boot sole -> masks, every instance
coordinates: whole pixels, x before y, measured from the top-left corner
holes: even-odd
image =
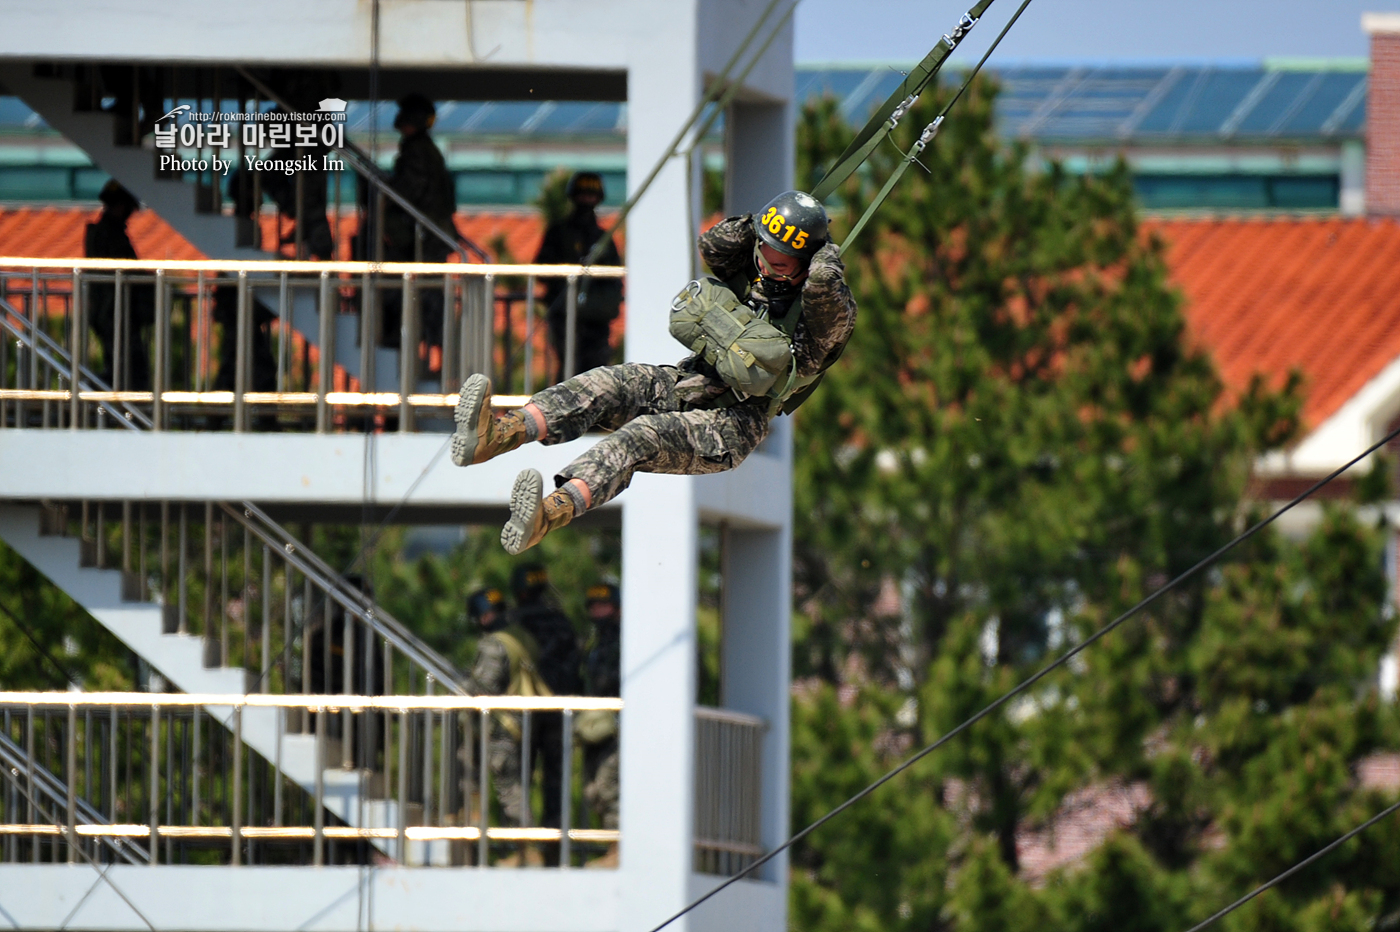
[[[501,533],[501,544],[510,555],[517,555],[526,550],[532,533],[538,521],[543,504],[543,477],[537,469],[527,469],[520,473],[514,483],[510,501],[511,514]]]
[[[483,405],[489,402],[491,386],[490,380],[485,375],[473,374],[463,384],[459,393],[459,399],[454,412],[455,429],[451,442],[450,456],[455,466],[463,467],[471,464],[479,444],[478,426]]]

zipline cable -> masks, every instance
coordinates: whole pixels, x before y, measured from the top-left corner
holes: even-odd
[[[1186,932],[1199,932],[1281,882],[1337,848],[1387,817],[1400,811],[1400,802],[1393,804],[1302,861],[1296,864],[1191,928]]]
[[[917,98],[938,73],[946,60],[991,6],[994,0],[979,0],[960,20],[952,32],[942,36],[938,44],[905,77],[899,86],[875,112],[813,190],[811,195],[822,202],[858,168],[912,106]]]
[[[729,82],[729,75],[757,36],[770,15],[782,0],[771,0],[757,21],[680,129],[668,147],[636,190],[623,205],[616,220],[605,236],[601,236],[581,263],[585,267],[595,264],[613,235],[622,229],[629,214],[672,157],[676,155],[687,134],[704,113],[706,108],[724,93],[731,100],[733,87],[740,85],[792,15],[801,0],[792,0],[788,10],[777,22],[759,51],[735,81]]]
[[[1131,607],[1092,635],[949,731],[746,867],[651,930],[657,932],[757,869],[891,780],[1065,664],[1160,598],[1213,563],[1236,546],[1252,537],[1354,466],[1400,435],[1399,425],[1378,441],[1312,485],[1269,516],[1255,524]]]
[[[935,118],[922,132],[919,137],[888,179],[839,247],[842,252],[856,238],[886,199],[911,164],[918,162],[918,157],[935,137],[946,116],[969,87],[999,44],[1029,5],[1032,0],[1024,0],[975,66],[969,73],[957,91]],[[896,116],[886,123],[891,130],[899,121]]]

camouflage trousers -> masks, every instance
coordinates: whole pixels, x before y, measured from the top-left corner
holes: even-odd
[[[625,491],[636,471],[692,476],[735,469],[770,432],[766,399],[753,399],[722,409],[708,406],[728,389],[722,381],[692,367],[690,358],[676,367],[633,363],[592,369],[535,395],[531,400],[545,416],[547,434],[541,439],[546,445],[571,441],[593,428],[613,431],[555,476],[557,486],[577,477],[587,484],[595,508]]]
[[[607,829],[619,828],[620,776],[619,741],[615,735],[598,743],[585,745],[584,752],[585,783],[583,792],[584,798],[590,809],[599,819],[600,827]]]

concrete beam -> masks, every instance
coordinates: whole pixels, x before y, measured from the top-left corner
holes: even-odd
[[[96,868],[82,864],[0,865],[0,922],[13,929],[93,929],[112,930],[183,929],[192,932],[255,932],[306,929],[352,932],[365,928],[421,929],[454,932],[612,932],[617,929],[618,873],[610,870],[497,869],[314,867],[112,866],[102,881]]]
[[[533,444],[490,462],[463,469],[452,466],[444,448],[445,434],[295,434],[34,430],[9,430],[0,435],[0,500],[77,499],[98,497],[111,500],[254,501],[271,506],[276,515],[328,519],[344,508],[353,508],[358,522],[367,496],[376,516],[400,504],[412,483],[424,478],[398,517],[406,523],[462,523],[500,520],[517,472],[534,466],[548,478],[589,447],[596,437],[550,447]],[[698,506],[707,522],[730,521],[739,526],[778,527],[786,521],[784,507],[770,491],[786,483],[786,461],[761,450],[733,472],[699,478],[696,488]],[[626,492],[602,512],[615,511],[630,499]],[[599,515],[604,524],[618,520]]]

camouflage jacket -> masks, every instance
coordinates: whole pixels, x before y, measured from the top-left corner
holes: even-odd
[[[503,695],[507,693],[511,679],[511,663],[506,646],[497,638],[492,636],[493,632],[488,632],[479,639],[476,657],[471,676],[475,691],[482,695]]]
[[[799,376],[814,376],[833,363],[850,339],[855,323],[856,305],[844,278],[844,266],[835,245],[828,243],[813,256],[808,277],[801,288],[802,312],[793,338]],[[770,318],[782,316],[790,306],[793,295],[771,294],[771,283],[760,277],[753,255],[756,238],[750,214],[722,220],[699,238],[699,249],[702,257],[714,275],[734,287],[741,282],[746,283],[740,298],[756,310],[766,310]]]

